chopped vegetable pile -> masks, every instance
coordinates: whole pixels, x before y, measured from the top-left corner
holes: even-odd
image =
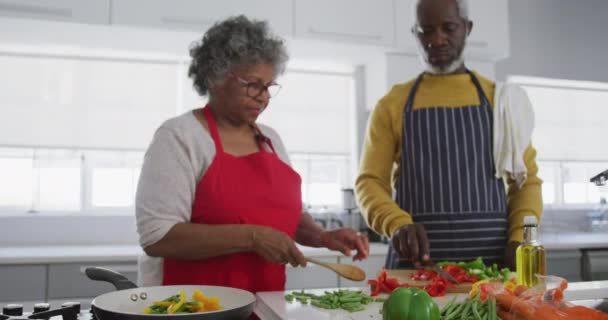
[[[343,309],[350,312],[357,312],[365,309],[365,305],[374,302],[384,302],[386,299],[375,298],[375,299],[359,291],[347,290],[344,289],[336,291],[325,291],[323,295],[317,295],[301,291],[295,291],[285,295],[285,299],[289,302],[297,301],[303,304],[309,304],[316,307],[326,309]]]
[[[206,297],[199,289],[195,289],[193,293],[191,301],[187,301],[186,294],[183,290],[179,290],[179,294],[167,298],[161,301],[156,301],[151,305],[147,307],[143,310],[143,313],[148,314],[175,314],[192,313],[212,311],[220,310],[224,308],[219,303],[219,297]]]
[[[474,260],[467,262],[461,262],[443,261],[436,264],[444,268],[450,266],[456,266],[462,268],[467,274],[471,276],[475,276],[478,280],[482,280],[489,279],[506,281],[511,278],[511,271],[507,268],[499,269],[496,263],[495,263],[490,266],[486,266],[481,256]],[[447,271],[453,276],[454,276],[451,272]]]

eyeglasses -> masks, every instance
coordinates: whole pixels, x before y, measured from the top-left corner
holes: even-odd
[[[246,86],[247,90],[246,89],[247,96],[254,98],[258,97],[263,91],[267,92],[270,98],[276,97],[281,89],[281,85],[274,82],[270,83],[271,84],[265,85],[259,81],[250,82],[236,75],[231,73],[231,74],[241,85]]]
[[[436,27],[432,26],[421,26],[416,24],[411,28],[411,32],[415,35],[421,37],[428,37],[436,31]],[[459,23],[453,22],[445,22],[440,27],[441,31],[446,34],[453,34],[457,32],[463,25]],[[463,23],[467,23],[464,20]]]

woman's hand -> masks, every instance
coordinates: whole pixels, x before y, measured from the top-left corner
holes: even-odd
[[[362,260],[367,258],[369,254],[369,241],[367,235],[359,233],[352,229],[346,228],[340,228],[338,229],[321,231],[321,244],[328,249],[339,251],[347,256],[351,256],[351,251],[356,250],[357,252],[352,261]]]
[[[286,234],[273,228],[262,226],[254,226],[252,234],[252,250],[269,262],[285,264],[289,263],[294,267],[307,265],[303,254],[296,246],[294,241]]]

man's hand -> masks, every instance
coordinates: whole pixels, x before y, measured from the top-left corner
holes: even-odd
[[[347,256],[351,256],[351,251],[356,250],[357,252],[352,261],[362,260],[367,258],[369,254],[369,241],[367,235],[355,231],[355,230],[348,228],[339,228],[337,229],[321,231],[321,245],[331,250],[336,250],[341,252]]]
[[[424,226],[420,224],[409,224],[401,227],[394,233],[391,240],[394,248],[401,258],[409,259],[413,261],[414,265],[419,269],[423,263],[430,260],[430,246]]]
[[[516,269],[516,252],[517,248],[520,244],[520,242],[514,241],[509,241],[505,249],[504,258],[504,262],[506,267],[513,271],[517,270]]]

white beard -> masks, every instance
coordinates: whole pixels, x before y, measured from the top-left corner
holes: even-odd
[[[425,68],[425,71],[431,74],[436,75],[440,75],[451,74],[459,68],[464,64],[464,54],[466,47],[466,41],[463,48],[463,49],[456,59],[448,65],[442,67],[433,65],[428,61],[428,57],[424,49],[420,43],[420,41],[416,41],[420,59],[423,64]]]

